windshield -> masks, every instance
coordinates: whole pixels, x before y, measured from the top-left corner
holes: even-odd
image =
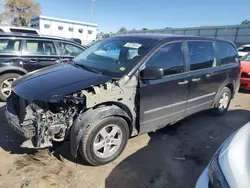
[[[158,40],[152,39],[147,39],[131,37],[125,38],[127,37],[115,37],[104,40],[100,41],[88,48],[79,55],[73,59],[75,64],[105,75],[111,76],[116,78],[120,78],[133,68],[133,67],[149,50]]]
[[[95,44],[100,41],[102,40],[95,40],[93,41],[87,45],[89,47]]]
[[[250,61],[250,53],[248,54],[247,55],[242,57],[241,60],[242,61]]]

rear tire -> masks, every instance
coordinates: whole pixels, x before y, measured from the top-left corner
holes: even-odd
[[[11,92],[11,86],[14,80],[21,76],[20,74],[14,73],[7,73],[0,76],[0,98],[2,101],[6,101],[6,100],[10,94]]]
[[[218,98],[215,104],[213,110],[212,108],[212,113],[213,111],[214,115],[218,115],[219,116],[224,115],[227,111],[230,104],[232,98],[232,94],[230,89],[228,87],[224,87],[220,93]]]
[[[95,124],[90,125],[89,127],[85,129],[82,138],[79,148],[79,151],[82,157],[89,163],[94,166],[106,164],[116,159],[123,151],[126,146],[129,135],[129,130],[127,122],[123,118],[117,117],[111,116],[113,117],[108,117]]]

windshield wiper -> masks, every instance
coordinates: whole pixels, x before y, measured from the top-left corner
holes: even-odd
[[[82,64],[76,64],[76,63],[72,61],[72,64],[75,66],[83,68],[91,72],[97,73],[99,74],[102,72],[95,70],[97,69],[92,68]]]

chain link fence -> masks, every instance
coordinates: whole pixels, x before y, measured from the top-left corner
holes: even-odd
[[[232,41],[238,46],[245,44],[250,44],[250,24],[246,24],[248,25],[238,25],[218,26],[197,27],[191,28],[173,28],[169,29],[169,28],[165,29],[139,30],[130,31],[123,33],[118,33],[115,35],[120,34],[136,34],[147,33],[164,34],[185,35],[192,35],[208,37],[226,39]]]

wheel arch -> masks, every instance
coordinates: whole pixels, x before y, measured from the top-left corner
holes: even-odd
[[[220,93],[224,87],[226,87],[230,89],[232,96],[233,99],[235,92],[234,93],[235,89],[234,81],[232,79],[228,79],[224,81],[219,88],[214,98],[213,106],[215,105],[218,100],[220,96]]]
[[[227,84],[225,87],[228,87],[230,89],[232,96],[233,99],[234,95],[234,84],[232,83]]]
[[[128,124],[131,135],[132,120],[125,110],[118,106],[119,105],[103,103],[98,105],[93,108],[89,109],[83,113],[78,115],[73,124],[70,131],[70,137],[71,153],[75,158],[77,155],[77,153],[80,141],[83,135],[84,130],[89,126],[92,124],[96,124],[101,120],[107,117],[114,116],[120,117],[124,119]]]
[[[105,102],[97,105],[92,108],[94,109],[99,108],[105,106],[116,106],[120,108],[124,111],[125,111],[128,117],[124,117],[126,116],[123,117],[127,119],[131,122],[128,123],[131,124],[131,127],[133,122],[133,117],[132,113],[127,105],[124,104],[120,102],[115,101],[111,101],[109,102]]]
[[[24,69],[20,67],[3,67],[1,68],[0,69],[0,76],[1,76],[8,73],[16,73],[22,75],[29,73]]]

